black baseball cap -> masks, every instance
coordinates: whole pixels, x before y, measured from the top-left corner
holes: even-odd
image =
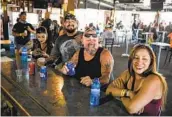
[[[25,15],[26,15],[26,11],[25,13],[24,11],[20,13],[20,16]]]
[[[73,19],[71,20],[76,20],[76,19],[75,15],[71,14],[72,13],[67,13],[65,16],[64,20]]]

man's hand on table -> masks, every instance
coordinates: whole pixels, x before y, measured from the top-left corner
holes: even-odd
[[[67,64],[63,65],[63,66],[59,71],[66,75],[68,75],[66,74],[70,71],[69,70],[66,65]]]
[[[86,86],[90,86],[92,83],[92,79],[88,76],[84,76],[86,77],[81,77],[81,79],[80,83]]]

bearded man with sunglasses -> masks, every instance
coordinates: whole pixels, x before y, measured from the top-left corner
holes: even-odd
[[[108,84],[110,80],[111,73],[113,69],[114,62],[113,57],[110,52],[110,51],[104,48],[99,47],[99,45],[98,41],[99,41],[98,37],[96,33],[96,29],[92,27],[91,28],[87,28],[84,33],[82,39],[83,48],[82,48],[75,53],[69,62],[71,62],[76,65],[75,69],[76,73],[74,77],[75,77],[80,80],[80,83],[86,86],[90,86],[92,83],[92,79],[96,78],[96,77],[100,79],[101,86],[104,86]],[[60,70],[63,74],[67,74],[67,73],[69,70],[66,66],[65,64]]]
[[[55,65],[58,65],[59,63],[63,63],[69,60],[78,49],[79,51],[81,44],[80,46],[81,42],[80,43],[81,39],[81,34],[78,30],[77,32],[78,26],[78,22],[74,15],[69,13],[67,14],[66,15],[64,19],[64,28],[66,32],[66,33],[60,36],[56,39],[55,44],[51,52],[50,56],[51,57],[46,60],[48,62],[47,64],[54,62]]]

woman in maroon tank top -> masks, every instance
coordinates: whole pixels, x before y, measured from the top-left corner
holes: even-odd
[[[156,71],[156,62],[154,53],[150,47],[146,45],[141,44],[137,44],[133,49],[130,55],[128,63],[128,70],[124,71],[121,75],[110,84],[107,89],[106,92],[107,95],[112,94],[113,96],[117,96],[121,97],[121,100],[126,109],[130,114],[135,115],[155,116],[160,115],[161,110],[164,110],[165,102],[166,104],[167,90],[167,84],[164,77]]]

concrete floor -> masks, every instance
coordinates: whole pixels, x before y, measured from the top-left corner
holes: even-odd
[[[169,90],[168,91],[168,95],[166,109],[161,115],[166,116],[172,116],[172,89],[171,91],[172,87],[172,61],[171,59],[171,63],[168,63],[164,66],[163,66],[167,51],[166,50],[162,50],[161,52],[160,65],[160,70],[159,72],[165,76],[167,81]],[[125,45],[123,45],[119,48],[120,47],[113,47],[113,52],[112,52],[114,59],[114,71],[113,69],[114,74],[114,78],[117,78],[126,68],[127,70],[128,58],[129,57],[121,57],[121,56],[125,51]],[[129,45],[129,49],[130,51],[133,46],[133,44],[131,44]]]

